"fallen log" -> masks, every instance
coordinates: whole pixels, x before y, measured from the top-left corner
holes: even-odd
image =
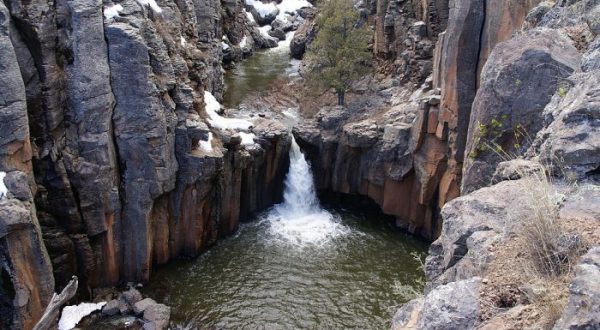
[[[68,301],[74,297],[77,291],[78,285],[78,280],[76,276],[73,276],[71,280],[63,290],[60,294],[54,294],[50,302],[46,308],[41,318],[32,330],[48,330],[56,328],[57,320],[60,311],[63,305],[65,305]]]

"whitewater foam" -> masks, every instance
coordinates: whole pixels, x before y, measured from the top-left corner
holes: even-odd
[[[340,219],[321,207],[317,197],[310,166],[293,137],[290,152],[290,168],[285,180],[284,202],[275,206],[265,217],[269,221],[271,234],[284,241],[299,246],[326,244],[330,239],[348,234],[350,229],[340,223]]]

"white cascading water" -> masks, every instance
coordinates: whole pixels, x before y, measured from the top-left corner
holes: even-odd
[[[293,136],[290,151],[290,168],[285,180],[284,202],[275,206],[267,216],[267,218],[271,225],[271,232],[289,242],[300,245],[325,243],[329,239],[347,233],[348,229],[344,226],[329,212],[321,207],[317,198],[311,169]]]

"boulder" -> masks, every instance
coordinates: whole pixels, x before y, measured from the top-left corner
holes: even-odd
[[[109,316],[112,316],[117,314],[120,313],[120,305],[119,300],[115,299],[109,301],[103,306],[102,310],[102,314]]]
[[[424,298],[417,298],[419,299],[414,299],[404,304],[393,316],[391,330],[415,329],[420,318],[424,307]]]
[[[291,41],[290,46],[290,51],[293,58],[301,60],[307,48],[314,39],[316,32],[316,24],[312,21],[307,20],[301,25],[295,33]]]
[[[259,0],[252,0],[250,1],[246,1],[247,6],[247,10],[251,13],[255,21],[261,26],[267,25],[272,23],[276,18],[279,13],[279,10],[274,2],[263,2]]]
[[[283,29],[279,28],[272,28],[268,33],[268,35],[274,38],[276,38],[280,40],[285,40],[286,36],[286,34]]]
[[[426,262],[426,272],[429,288],[455,281],[467,279],[477,274],[480,269],[484,268],[491,258],[489,247],[500,240],[507,233],[513,232],[518,228],[518,224],[511,220],[510,214],[523,213],[520,211],[528,206],[514,202],[514,196],[524,195],[527,188],[525,182],[518,180],[516,181],[505,181],[487,188],[480,189],[470,194],[459,197],[446,204],[442,209],[443,227],[440,237],[432,243]],[[464,257],[468,255],[476,258]]]
[[[136,315],[140,315],[145,312],[145,310],[151,306],[155,305],[158,303],[157,302],[150,298],[146,298],[136,302],[133,306],[133,311]]]
[[[600,247],[597,246],[589,250],[585,255],[581,257],[579,264],[575,267],[575,274],[569,287],[569,299],[566,308],[557,322],[554,327],[555,330],[570,329],[597,329],[600,325]]]
[[[288,20],[283,20],[277,19],[271,23],[271,26],[273,30],[274,30],[278,29],[283,31],[285,33],[292,31],[294,27],[293,23],[292,23]]]
[[[562,81],[578,68],[580,56],[577,50],[571,43],[567,36],[555,30],[545,29],[534,29],[526,32],[496,46],[483,69],[480,85],[471,112],[462,184],[462,193],[468,193],[490,184],[497,164],[503,160],[504,155],[512,155],[525,152],[529,142],[543,127],[543,113],[545,107],[556,93],[560,93],[564,87]]]
[[[273,48],[277,46],[278,44],[278,39],[274,38],[267,34],[263,34],[258,28],[252,28],[251,32],[251,36],[253,41],[256,46],[261,49],[269,48]]]
[[[144,325],[144,330],[163,330],[168,328],[170,319],[170,315],[171,311],[170,307],[163,304],[154,304],[149,306],[144,310],[143,317],[144,320],[147,321]]]
[[[438,330],[455,329],[474,329],[476,325],[479,321],[480,309],[479,301],[480,293],[481,278],[475,277],[470,279],[454,282],[437,287],[426,295],[423,302],[423,309],[416,327],[418,329]]]
[[[597,70],[571,77],[574,86],[557,97],[549,104],[544,113],[546,118],[551,118],[551,123],[539,133],[536,141],[539,145],[539,153],[543,163],[555,165],[554,172],[558,175],[564,175],[571,179],[584,179],[591,176],[598,177],[600,166],[600,91],[598,87],[600,83],[600,76]]]
[[[342,137],[345,143],[351,147],[358,148],[367,148],[371,147],[379,140],[381,135],[380,130],[376,123],[370,120],[365,120],[365,121],[353,123],[346,124],[343,128],[343,133]]]
[[[132,306],[143,299],[143,298],[140,292],[134,288],[128,288],[130,289],[122,293],[122,297],[126,303],[127,303]]]
[[[506,161],[499,163],[493,175],[492,180],[493,184],[503,181],[508,180],[517,180],[525,176],[536,175],[541,178],[544,175],[545,169],[539,162],[523,159],[514,159],[516,160]]]

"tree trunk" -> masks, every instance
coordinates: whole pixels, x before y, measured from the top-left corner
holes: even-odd
[[[344,106],[345,104],[345,92],[341,91],[339,91],[337,92],[338,100],[338,106]]]
[[[70,299],[74,297],[77,291],[78,285],[78,281],[76,276],[73,276],[71,281],[67,285],[60,294],[54,294],[43,315],[33,329],[34,330],[47,330],[56,328],[57,319],[60,312],[61,307],[67,303]]]

